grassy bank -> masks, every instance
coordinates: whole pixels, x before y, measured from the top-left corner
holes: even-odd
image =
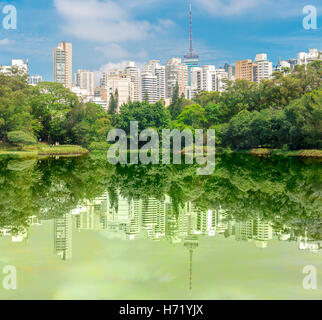
[[[292,151],[276,149],[270,149],[261,148],[257,149],[252,149],[248,151],[243,151],[241,152],[248,153],[253,155],[262,156],[270,156],[272,155],[290,157],[313,158],[322,158],[322,150],[302,150]]]
[[[5,157],[14,158],[36,158],[40,156],[78,156],[83,155],[88,153],[88,150],[79,146],[69,145],[54,146],[50,146],[45,144],[39,144],[36,146],[29,146],[31,147],[26,146],[22,148],[13,147],[9,146],[1,146],[0,151],[0,158],[7,158]]]

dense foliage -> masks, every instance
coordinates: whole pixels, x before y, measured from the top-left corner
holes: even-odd
[[[129,133],[130,121],[139,121],[139,131],[149,128],[161,129],[165,128],[192,129],[202,129],[215,128],[217,132],[217,144],[223,147],[240,150],[261,147],[292,149],[321,149],[322,142],[322,61],[317,61],[305,66],[296,66],[292,73],[275,72],[270,80],[264,80],[259,84],[243,80],[233,82],[227,81],[225,92],[202,92],[191,101],[179,96],[179,86],[175,86],[171,105],[166,109],[161,101],[152,105],[147,102],[129,102],[118,109],[119,96],[117,91],[111,95],[108,114],[102,107],[92,103],[81,103],[75,94],[64,88],[61,84],[44,82],[35,87],[29,86],[25,77],[17,73],[12,76],[0,75],[0,140],[7,143],[9,132],[23,132],[32,139],[49,143],[76,144],[93,149],[106,149],[106,139],[108,131],[113,127],[122,129]]]
[[[0,140],[8,142],[9,136],[9,132],[13,132],[20,131],[20,135],[29,136],[32,141],[35,138],[39,141],[51,143],[72,144],[87,146],[94,142],[105,141],[108,130],[111,128],[111,119],[102,107],[91,103],[84,104],[80,103],[76,95],[64,88],[61,84],[44,82],[35,87],[29,86],[27,82],[26,77],[17,73],[12,76],[7,76],[0,73]],[[11,138],[10,142],[14,142]]]
[[[307,230],[311,237],[322,239],[321,223],[322,207],[320,194],[321,178],[321,165],[316,162],[310,163],[302,160],[279,157],[261,158],[238,154],[219,156],[216,161],[216,171],[210,176],[197,176],[195,165],[150,165],[116,166],[108,165],[104,156],[92,156],[88,158],[52,159],[39,161],[33,160],[0,160],[0,228],[11,226],[13,231],[28,225],[28,217],[35,215],[44,220],[59,217],[69,212],[85,200],[93,200],[108,191],[114,206],[118,206],[118,194],[130,199],[147,199],[152,197],[161,200],[167,195],[171,198],[173,205],[178,208],[191,201],[200,210],[215,210],[221,207],[229,212],[231,218],[241,221],[258,217],[273,223],[275,227],[294,230],[298,234],[304,234]]]

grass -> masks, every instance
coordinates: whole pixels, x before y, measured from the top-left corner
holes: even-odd
[[[35,146],[25,146],[21,149],[16,147],[5,145],[0,145],[0,158],[36,158],[39,156],[77,156],[87,154],[88,150],[79,146],[69,145],[54,146],[50,146],[46,144],[38,144]]]
[[[88,150],[79,146],[72,145],[68,145],[54,146],[52,147],[48,145],[44,145],[42,144],[38,146],[38,155],[48,155],[52,156],[67,155],[80,155],[87,154]]]
[[[318,150],[314,149],[310,150],[300,150],[292,151],[277,149],[271,149],[259,148],[257,149],[251,149],[250,151],[246,151],[246,153],[249,153],[253,155],[262,156],[268,156],[273,155],[289,157],[313,158],[322,158],[322,150]]]

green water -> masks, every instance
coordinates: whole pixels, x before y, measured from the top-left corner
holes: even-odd
[[[258,158],[245,155],[218,156],[214,174],[210,176],[197,176],[195,166],[110,166],[103,157],[38,160],[0,160],[0,293],[0,299],[318,299],[322,298],[322,261],[321,162],[279,158]],[[302,284],[304,276],[303,267],[313,265],[317,269],[318,290],[305,290]],[[2,288],[1,283],[5,276],[2,271],[9,264],[17,269],[17,289],[8,291]]]

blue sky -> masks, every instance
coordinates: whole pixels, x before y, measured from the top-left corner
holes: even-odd
[[[17,30],[4,30],[0,24],[0,64],[9,65],[12,58],[29,58],[31,74],[42,74],[46,80],[52,81],[52,50],[60,41],[65,40],[73,43],[73,70],[84,68],[95,71],[104,70],[118,65],[127,60],[135,61],[142,64],[150,59],[159,59],[164,63],[171,57],[182,57],[188,49],[188,20],[189,0],[72,0],[30,0],[0,1],[0,23],[5,15],[1,11],[6,4],[16,5],[18,15],[18,23]],[[226,63],[233,63],[238,59],[254,58],[257,53],[265,52],[275,65],[279,58],[295,58],[298,51],[306,51],[310,48],[322,49],[322,0],[191,0],[193,8],[194,38],[194,48],[200,54],[200,64],[214,64],[219,67]],[[302,10],[305,5],[314,5],[318,11],[318,30],[305,30],[302,25],[304,16]]]

